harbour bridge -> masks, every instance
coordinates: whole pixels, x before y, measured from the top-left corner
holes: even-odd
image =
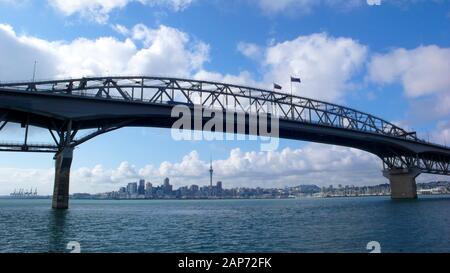
[[[279,120],[279,137],[284,138],[330,144],[351,147],[369,152],[379,157],[383,163],[383,175],[390,180],[392,198],[417,198],[415,178],[421,173],[450,175],[450,148],[419,139],[415,132],[409,132],[385,120],[357,110],[335,104],[298,96],[257,88],[216,82],[166,77],[128,76],[106,76],[40,81],[0,83],[0,133],[7,123],[19,123],[25,132],[23,143],[0,143],[0,151],[25,152],[41,152],[54,153],[55,165],[54,193],[52,207],[58,209],[68,209],[70,168],[75,147],[97,136],[123,127],[136,126],[170,128],[178,118],[171,115],[172,109],[177,105],[183,105],[192,110],[196,107],[201,107],[202,111],[218,111],[235,116],[242,114],[245,118],[245,134],[260,134],[249,129],[249,119],[264,115],[275,117]],[[30,142],[28,138],[29,125],[46,129],[54,142],[46,144]],[[236,120],[225,119],[223,128],[233,128],[236,133]],[[208,115],[203,115],[202,125],[208,121]]]

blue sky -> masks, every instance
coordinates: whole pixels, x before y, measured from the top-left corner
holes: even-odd
[[[441,143],[450,143],[450,1],[381,1],[380,5],[368,5],[367,1],[255,0],[210,1],[200,0],[104,0],[78,1],[76,5],[71,1],[49,0],[28,1],[0,0],[0,82],[31,78],[34,60],[38,60],[37,78],[50,78],[99,74],[159,74],[207,79],[270,87],[271,81],[279,82],[288,90],[287,80],[291,74],[301,76],[304,82],[294,90],[296,94],[332,101],[371,113],[419,132],[420,136]],[[120,185],[142,177],[159,185],[165,176],[171,177],[176,186],[193,183],[206,185],[208,158],[213,155],[217,179],[223,180],[225,186],[278,186],[314,183],[321,185],[336,184],[369,184],[386,182],[380,174],[380,161],[366,153],[345,148],[294,141],[281,140],[279,149],[271,155],[259,152],[259,143],[255,141],[173,141],[169,130],[146,128],[127,128],[97,138],[77,148],[72,168],[72,191],[86,191],[95,192],[114,189]],[[20,153],[1,153],[0,158],[0,194],[7,194],[15,188],[37,186],[43,194],[51,192],[53,167],[52,155]],[[0,140],[18,139],[21,131],[12,126],[0,134]],[[47,137],[37,130],[32,136],[40,141]],[[169,60],[168,56],[175,56],[187,61]]]

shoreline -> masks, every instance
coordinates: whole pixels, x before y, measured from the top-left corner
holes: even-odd
[[[229,197],[221,198],[146,198],[129,198],[125,199],[103,198],[70,198],[70,200],[86,200],[107,201],[151,201],[149,200],[158,201],[168,201],[181,200],[179,201],[188,200],[287,200],[310,199],[321,199],[344,198],[353,198],[376,197],[388,197],[391,195],[359,195],[355,196],[315,196],[293,197],[265,198],[266,197],[244,198],[233,198]],[[20,198],[0,195],[0,199],[5,200],[45,200],[52,199],[52,196],[47,196],[28,198]],[[427,196],[450,196],[447,192],[442,194],[418,194],[418,197]]]

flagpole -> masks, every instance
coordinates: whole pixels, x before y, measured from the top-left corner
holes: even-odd
[[[294,112],[293,103],[293,99],[292,95],[293,97],[292,86],[292,76],[290,80],[291,97],[290,100],[291,98],[291,116],[293,120],[294,118],[294,114],[293,110]]]
[[[35,80],[36,69],[36,65],[37,61],[35,59],[34,64],[33,71],[33,75],[32,82],[36,81]]]
[[[275,82],[273,82],[272,89],[273,94],[275,91]],[[273,106],[272,101],[271,103],[272,108]]]

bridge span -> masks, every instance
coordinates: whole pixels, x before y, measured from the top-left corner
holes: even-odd
[[[183,105],[192,110],[199,107],[205,112],[220,111],[231,116],[243,115],[245,123],[245,134],[256,134],[250,128],[250,118],[266,116],[279,118],[279,137],[284,138],[345,146],[360,149],[376,155],[383,161],[383,175],[390,180],[392,198],[417,198],[415,178],[421,173],[428,173],[446,175],[450,175],[450,148],[419,139],[415,132],[409,132],[385,120],[357,110],[327,102],[256,88],[215,82],[165,77],[129,76],[116,76],[114,77],[96,77],[26,82],[0,83],[0,133],[7,123],[20,123],[25,132],[24,142],[18,143],[0,143],[0,151],[31,152],[46,152],[55,154],[55,171],[54,190],[52,208],[68,209],[70,168],[75,147],[99,135],[127,126],[138,126],[170,128],[178,118],[170,115],[174,106]],[[36,126],[47,130],[55,143],[42,144],[32,143],[28,140],[28,126]],[[223,128],[232,128],[236,131],[236,120],[225,119]],[[202,125],[210,119],[202,117]]]

